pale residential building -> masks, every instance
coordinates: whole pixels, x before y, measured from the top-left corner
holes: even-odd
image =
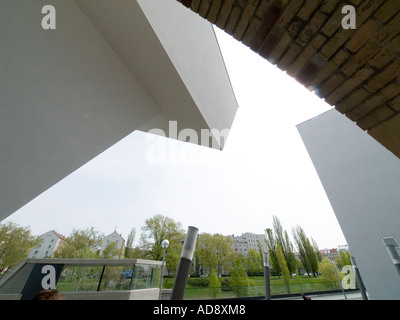
[[[263,234],[245,233],[241,235],[244,236],[248,243],[249,249],[253,249],[260,250],[263,252],[267,251],[267,244],[265,240],[265,235]]]
[[[324,259],[324,258],[328,257],[330,260],[335,261],[339,256],[339,250],[336,248],[333,248],[329,249],[324,249],[320,250],[321,257]]]
[[[247,256],[250,249],[254,249],[258,251],[260,250],[263,252],[267,251],[267,245],[265,240],[265,236],[262,234],[247,233],[249,232],[245,233],[244,233],[240,236],[236,236],[232,235],[231,237],[233,241],[232,248],[239,254],[241,254]]]
[[[125,241],[121,234],[120,234],[115,231],[114,232],[104,237],[101,250],[100,251],[100,256],[106,248],[110,243],[115,242],[119,251],[119,255],[114,257],[117,258],[122,258],[123,256],[124,251],[125,247]]]
[[[65,237],[54,230],[51,230],[39,236],[41,239],[41,243],[33,248],[32,249],[28,255],[29,258],[41,258],[52,257],[54,256],[54,252],[62,246],[64,242],[65,238]]]
[[[249,247],[248,246],[246,238],[245,238],[242,236],[236,236],[232,235],[231,237],[233,241],[232,246],[232,247],[236,253],[237,252],[239,255],[243,255],[247,256]]]
[[[346,243],[346,245],[338,245],[337,250],[340,251],[349,251],[349,247]]]
[[[328,257],[331,260],[336,260],[339,256],[339,252],[341,251],[345,252],[349,252],[349,248],[348,245],[339,245],[337,248],[327,249],[328,248],[324,249],[320,250],[320,251],[322,258]]]

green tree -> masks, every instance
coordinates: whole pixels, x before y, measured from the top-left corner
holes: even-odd
[[[35,246],[40,244],[40,238],[35,236],[31,235],[31,231],[27,227],[22,227],[12,222],[9,222],[4,224],[0,224],[0,274],[2,274],[19,263],[22,259],[26,258],[30,250]]]
[[[180,241],[171,241],[166,251],[166,254],[165,259],[167,271],[167,276],[169,276],[171,272],[176,271],[178,268],[181,254],[182,250],[182,242]]]
[[[85,229],[78,230],[74,229],[71,233],[70,236],[66,238],[63,245],[55,252],[54,256],[57,258],[99,258],[100,251],[104,235],[96,231],[95,231],[93,227]]]
[[[296,272],[297,270],[297,260],[295,257],[294,252],[293,245],[289,238],[288,234],[286,230],[284,230],[278,217],[277,216],[273,216],[273,225],[276,241],[276,243],[280,245],[289,270],[290,274]]]
[[[347,252],[341,251],[339,251],[339,255],[337,259],[336,258],[336,262],[340,268],[342,268],[347,265],[352,265],[350,258],[351,256],[350,252],[346,251]]]
[[[260,251],[253,248],[248,249],[248,255],[246,259],[246,267],[247,271],[254,274],[263,272],[263,257]]]
[[[142,227],[142,232],[140,241],[141,253],[142,258],[161,261],[163,257],[164,250],[161,245],[162,241],[166,239],[169,241],[169,245],[166,251],[165,260],[168,273],[172,270],[176,270],[179,262],[179,259],[182,248],[182,243],[185,238],[185,234],[180,222],[177,222],[170,218],[162,215],[156,215],[153,217],[145,220],[145,226]]]
[[[169,250],[173,243],[180,243],[184,238],[184,232],[181,223],[177,222],[170,218],[162,215],[156,215],[153,217],[145,220],[145,226],[142,227],[142,232],[140,241],[141,245],[140,246],[142,250],[145,257],[149,259],[156,260],[162,260],[163,254],[163,249],[161,246],[162,241],[166,239],[168,240],[170,244],[168,248]]]
[[[312,273],[316,276],[319,267],[319,263],[315,251],[314,247],[302,228],[299,226],[293,229],[293,233],[298,250],[301,262],[307,273]]]
[[[217,296],[221,291],[221,284],[220,279],[219,279],[215,270],[212,270],[209,277],[209,286],[213,297],[215,300]]]
[[[240,257],[236,257],[233,262],[232,268],[231,271],[231,286],[233,290],[238,298],[247,296],[249,286],[251,285],[251,281],[249,280],[241,258]]]
[[[196,243],[196,249],[195,253],[197,260],[201,266],[203,270],[207,273],[211,273],[212,270],[216,270],[218,276],[220,276],[222,270],[228,271],[230,268],[232,259],[236,254],[232,247],[232,240],[230,237],[226,237],[219,234],[212,235],[207,233],[203,233],[199,235],[199,238]]]
[[[277,246],[277,256],[280,267],[282,273],[282,277],[286,286],[288,294],[289,292],[290,294],[290,288],[289,284],[291,276],[287,264],[283,251],[279,243]]]
[[[321,262],[322,260],[322,255],[315,240],[312,239],[312,243],[314,250],[315,253],[317,257],[318,262]]]
[[[277,273],[280,278],[280,275],[281,271],[277,255],[277,242],[273,234],[273,230],[269,228],[268,227],[265,231],[266,235],[266,242],[268,247],[269,255],[269,261],[271,265],[273,272]]]
[[[132,228],[128,236],[125,248],[124,256],[126,259],[130,259],[134,258],[134,249],[133,244],[136,234],[136,229],[134,228]]]
[[[119,257],[121,253],[121,248],[118,248],[117,244],[115,241],[111,241],[101,253],[100,256],[100,258],[105,259],[112,259],[119,258]]]
[[[343,274],[339,272],[337,267],[334,263],[332,268],[332,264],[329,259],[329,258],[325,257],[319,264],[319,270],[325,280],[333,283],[338,281],[336,275],[337,273],[338,276],[340,280],[345,276]],[[336,272],[336,274],[335,275],[335,270]]]

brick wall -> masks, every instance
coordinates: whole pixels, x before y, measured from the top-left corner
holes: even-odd
[[[260,55],[286,72],[344,114],[400,158],[400,5],[400,0],[349,0],[345,1],[335,0],[176,0],[225,31]],[[342,24],[343,15],[342,8],[346,5],[352,5],[356,10],[356,29],[343,29]]]

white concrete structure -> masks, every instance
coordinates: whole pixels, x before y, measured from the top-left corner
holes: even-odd
[[[355,258],[362,278],[371,299],[400,299],[400,278],[386,249],[381,239],[393,236],[400,240],[400,164],[399,159],[366,133],[357,127],[347,118],[334,110],[332,110],[299,125],[298,129],[326,192],[347,241],[351,253]]]
[[[163,129],[169,137],[186,141],[189,133],[195,132],[200,136],[202,130],[216,129],[220,132],[231,127],[237,108],[237,104],[212,26],[175,0],[69,0],[18,0],[14,1],[0,0],[0,7],[0,187],[0,221],[7,217],[43,192],[135,130]],[[53,6],[56,11],[55,29],[44,29],[41,22],[49,17],[41,9],[47,5]],[[169,121],[177,121],[178,133],[187,128],[192,129],[180,135],[168,132]],[[221,141],[215,148],[224,147]],[[220,142],[217,134],[213,142]]]
[[[123,253],[125,246],[125,241],[121,234],[118,234],[115,230],[114,232],[104,237],[102,245],[100,252],[100,256],[101,256],[103,252],[109,244],[116,242],[116,247],[119,251],[120,254],[119,255],[114,257],[115,258],[122,258],[124,251]]]
[[[45,233],[39,236],[41,239],[41,243],[36,247],[32,248],[32,249],[28,255],[29,258],[38,258],[53,257],[56,250],[62,246],[65,237],[62,235],[53,230],[50,231]]]

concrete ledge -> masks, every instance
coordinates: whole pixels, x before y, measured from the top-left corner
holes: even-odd
[[[0,294],[0,300],[21,300],[22,294]]]
[[[68,292],[62,293],[66,300],[158,300],[159,290],[158,288],[153,288],[151,289],[146,289],[126,291],[106,291],[92,292],[94,291],[86,292]]]

